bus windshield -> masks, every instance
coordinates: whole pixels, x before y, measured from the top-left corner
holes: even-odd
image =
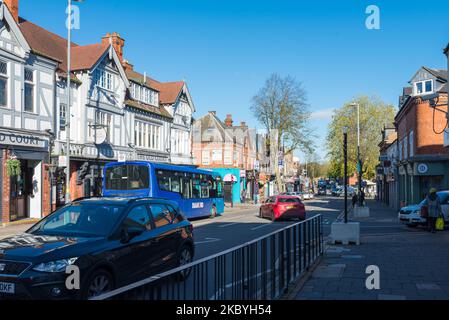
[[[106,173],[105,177],[106,189],[111,190],[136,190],[149,189],[149,167],[142,165],[121,165],[119,166],[113,166],[106,168]]]

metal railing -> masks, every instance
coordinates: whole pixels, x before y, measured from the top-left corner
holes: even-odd
[[[298,279],[317,259],[324,252],[324,244],[322,216],[318,215],[304,221],[291,225],[267,235],[236,247],[196,261],[187,265],[165,272],[94,298],[91,300],[240,300],[270,300],[277,299],[287,291],[289,285]],[[184,281],[179,280],[180,271],[190,272],[190,276]]]

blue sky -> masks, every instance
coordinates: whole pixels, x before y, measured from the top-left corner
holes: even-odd
[[[187,80],[197,109],[196,118],[214,109],[223,120],[227,113],[232,113],[236,122],[245,121],[251,126],[261,128],[249,110],[251,99],[272,72],[293,76],[304,84],[313,116],[310,124],[318,136],[318,154],[323,158],[327,152],[323,147],[331,110],[360,94],[377,95],[386,102],[396,105],[401,89],[421,65],[437,68],[447,68],[447,62],[441,50],[449,43],[449,0],[424,1],[406,0],[324,0],[320,1],[260,0],[108,0],[87,0],[79,6],[81,10],[81,29],[74,32],[74,41],[80,44],[97,43],[106,32],[119,32],[126,41],[125,56],[141,72],[145,71],[159,81]],[[65,36],[65,0],[20,0],[20,15],[58,34]],[[378,5],[381,15],[381,30],[369,30],[365,28],[366,8],[370,4]]]

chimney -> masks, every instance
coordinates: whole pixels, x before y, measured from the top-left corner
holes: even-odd
[[[133,70],[134,66],[130,63],[129,62],[128,60],[123,60],[122,63],[123,68],[126,70]]]
[[[17,24],[18,22],[19,24],[19,0],[3,0],[3,2],[8,8],[13,17]]]
[[[246,128],[247,127],[246,122],[241,122],[241,125],[240,126],[244,128]]]
[[[233,125],[232,115],[230,114],[228,114],[225,120],[225,125],[228,127],[232,127]]]
[[[216,116],[216,111],[208,111],[208,113],[213,115]]]
[[[116,32],[112,33],[113,34],[107,33],[102,39],[102,43],[105,44],[112,44],[112,45],[116,52],[121,62],[123,63],[124,59],[123,58],[123,48],[125,44],[125,40]]]

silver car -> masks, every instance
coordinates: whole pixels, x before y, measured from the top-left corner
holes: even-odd
[[[426,200],[424,199],[420,204],[407,206],[400,209],[398,216],[399,222],[406,225],[410,227],[415,227],[421,225],[427,225],[427,219],[421,216],[421,210],[424,205]],[[437,193],[437,195],[440,201],[444,218],[446,224],[449,224],[449,191],[441,191]]]

